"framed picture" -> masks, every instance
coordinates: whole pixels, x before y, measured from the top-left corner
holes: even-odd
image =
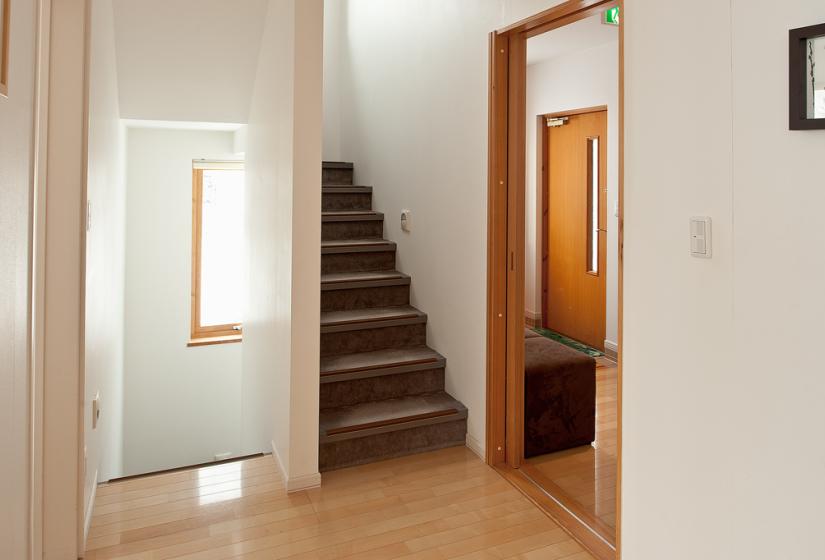
[[[790,30],[789,52],[789,85],[790,89],[789,104],[789,126],[791,130],[825,129],[825,24]]]
[[[0,95],[7,96],[8,92],[9,56],[10,14],[10,4],[11,0],[0,0]]]

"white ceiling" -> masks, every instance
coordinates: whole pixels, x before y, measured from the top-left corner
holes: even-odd
[[[113,0],[121,118],[129,119],[245,123],[248,116],[266,10],[268,0]]]
[[[543,62],[570,52],[578,51],[617,41],[619,36],[617,26],[601,24],[601,14],[599,14],[529,39],[527,43],[527,59],[528,65]]]

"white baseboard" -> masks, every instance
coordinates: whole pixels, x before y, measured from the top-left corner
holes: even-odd
[[[284,485],[287,493],[291,493],[309,489],[316,488],[321,486],[321,474],[317,472],[296,477],[290,477],[287,473],[276,447],[274,441],[271,441],[271,446],[273,458],[284,481]]]
[[[617,343],[609,340],[604,341],[605,354],[609,357],[616,359],[618,355],[618,347]]]
[[[474,437],[468,433],[466,435],[466,446],[483,461],[487,462],[486,461],[485,445],[480,442]]]
[[[96,493],[98,484],[98,475],[99,471],[95,471],[94,481],[89,502],[86,508],[84,523],[84,540],[82,549],[85,550],[88,539],[96,497]]]
[[[287,492],[290,493],[321,487],[321,474],[316,472],[311,474],[297,477],[288,478],[286,485]]]
[[[529,310],[525,310],[525,321],[528,327],[540,327],[542,324],[542,313]]]

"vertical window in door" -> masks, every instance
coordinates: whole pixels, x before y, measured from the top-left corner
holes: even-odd
[[[600,213],[599,202],[600,198],[599,193],[600,164],[599,159],[600,152],[599,147],[599,137],[592,137],[587,139],[587,234],[587,273],[595,275],[599,275],[599,217]]]
[[[239,341],[242,333],[242,308],[243,302],[242,281],[243,261],[244,175],[243,163],[237,162],[209,162],[195,161],[193,167],[193,229],[191,345]]]

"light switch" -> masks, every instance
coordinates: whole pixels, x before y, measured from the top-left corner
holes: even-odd
[[[711,258],[712,254],[711,233],[711,217],[692,217],[690,220],[690,237],[691,255],[700,258]]]
[[[410,232],[412,227],[411,218],[411,214],[410,210],[404,209],[401,213],[401,229],[405,232]]]

